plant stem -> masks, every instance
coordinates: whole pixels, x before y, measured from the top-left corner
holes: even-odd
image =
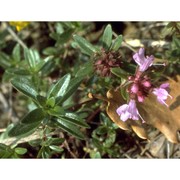
[[[10,27],[7,25],[6,24],[7,28],[8,31],[14,39],[24,48],[28,48],[27,47],[24,43],[17,35],[11,28],[12,27]]]
[[[124,41],[123,40],[122,45],[128,48],[134,52],[135,52],[137,51],[128,44]],[[118,36],[114,31],[113,34],[115,37],[119,37]]]

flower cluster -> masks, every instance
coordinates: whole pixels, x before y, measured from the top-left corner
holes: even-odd
[[[121,66],[122,62],[121,61],[121,57],[119,53],[110,51],[108,52],[107,52],[103,49],[101,49],[101,53],[100,54],[96,56],[96,59],[94,63],[94,67],[97,74],[103,77],[111,76],[111,68],[113,68]]]
[[[136,106],[136,101],[143,103],[146,96],[147,97],[150,92],[151,94],[151,92],[155,95],[156,95],[158,102],[167,106],[168,106],[165,101],[168,97],[173,98],[169,95],[168,91],[169,87],[169,83],[165,83],[160,85],[160,87],[155,88],[150,79],[147,75],[144,75],[144,73],[153,63],[154,57],[153,55],[145,57],[144,52],[144,48],[140,48],[138,52],[133,55],[134,62],[135,61],[138,65],[138,67],[136,72],[134,76],[130,76],[127,80],[131,83],[128,89],[130,100],[128,104],[124,104],[119,107],[116,111],[122,121],[125,121],[129,119],[136,120],[142,119],[142,122],[145,122],[141,116],[140,115]]]

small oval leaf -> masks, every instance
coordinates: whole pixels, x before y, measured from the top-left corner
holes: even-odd
[[[51,97],[56,97],[54,98],[61,96],[59,97],[63,97],[64,93],[65,94],[70,82],[71,75],[70,74],[66,74],[66,75],[62,77],[62,78],[57,81],[57,82],[51,89],[48,93],[48,98]]]
[[[67,89],[66,92],[63,97],[58,97],[56,100],[57,104],[60,104],[69,98],[77,89],[81,83],[84,78],[85,77],[76,77],[72,79],[71,80]]]
[[[27,149],[25,148],[17,147],[16,149],[15,147],[15,152],[20,155],[24,155],[27,151]]]
[[[89,128],[89,125],[83,121],[84,120],[78,117],[78,116],[73,113],[67,113],[63,116],[58,118],[62,119],[60,120],[68,121],[68,122],[78,126],[85,127],[85,128]]]
[[[50,145],[49,148],[54,151],[57,152],[62,152],[64,149],[58,146],[54,145]]]
[[[36,99],[36,95],[37,97],[38,93],[33,83],[29,78],[23,77],[17,77],[13,79],[12,78],[11,82],[14,87],[21,92],[27,96],[33,98],[35,101]]]
[[[123,39],[122,35],[119,35],[114,41],[114,42],[111,49],[115,51],[117,51],[121,45],[123,40]]]
[[[15,125],[9,132],[8,135],[11,137],[25,135],[29,135],[29,134],[34,132],[37,127],[41,124],[41,121],[37,122],[28,124],[24,124],[20,123]]]
[[[111,45],[112,41],[112,28],[110,24],[108,24],[105,29],[103,34],[102,39],[103,46],[105,49],[109,49]]]
[[[92,44],[82,37],[81,37],[77,35],[73,35],[74,40],[76,41],[83,52],[84,53],[90,56],[92,56],[95,52],[96,54],[97,50]]]
[[[44,113],[42,109],[38,108],[38,109],[33,110],[26,115],[22,120],[21,123],[28,124],[39,122],[41,122],[44,118],[45,117]]]
[[[80,139],[84,139],[84,136],[80,130],[70,123],[66,121],[60,120],[62,119],[57,119],[57,121],[56,121],[58,126],[65,131],[74,136]]]

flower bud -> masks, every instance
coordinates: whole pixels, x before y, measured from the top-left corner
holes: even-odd
[[[139,89],[138,85],[134,83],[131,87],[130,90],[131,88],[131,92],[136,94],[137,93]]]

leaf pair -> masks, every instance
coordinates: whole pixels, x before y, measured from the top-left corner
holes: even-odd
[[[100,42],[101,42],[101,48],[103,47],[105,50],[110,51],[108,50],[117,51],[121,45],[123,38],[122,40],[122,35],[117,36],[116,39],[113,40],[113,33],[111,25],[109,25],[111,24],[107,25],[105,29]],[[85,39],[84,38],[77,35],[74,35],[73,37],[75,41],[80,48],[82,52],[83,53],[89,56],[91,56],[99,52],[100,52],[100,48],[96,46],[93,45]]]
[[[19,155],[22,155],[26,153],[27,151],[27,149],[25,148],[17,147],[15,148],[11,148],[11,147],[4,144],[1,144],[0,142],[0,158],[19,158]]]
[[[51,87],[47,93],[47,97],[41,96],[38,91],[36,87],[30,78],[24,77],[16,77],[11,81],[14,87],[21,92],[34,100],[39,108],[36,109],[30,112],[22,119],[20,123],[16,124],[9,132],[9,136],[16,136],[25,135],[34,131],[38,127],[39,127],[43,119],[50,120],[53,125],[55,124],[62,129],[75,136],[83,140],[84,136],[76,126],[85,127],[85,128],[89,127],[84,121],[84,120],[79,117],[74,113],[65,111],[65,108],[62,107],[64,101],[66,100],[73,94],[80,84],[83,78],[82,76],[71,79],[70,74],[66,74],[55,83]]]
[[[81,132],[77,126],[83,127],[85,128],[89,128],[89,126],[81,117],[74,113],[70,112],[66,112],[65,115],[61,116],[58,117],[54,122],[56,125],[65,131],[74,136],[80,139],[84,139],[85,138],[83,133]]]
[[[40,125],[42,121],[45,117],[45,115],[42,109],[36,109],[30,112],[22,119],[20,123],[16,124],[9,132],[8,134],[10,137],[17,136],[25,135],[29,133],[31,133]]]
[[[123,38],[122,40],[122,35],[117,36],[115,40],[113,40],[113,33],[112,28],[110,24],[108,24],[105,29],[102,37],[102,45],[106,50],[110,50],[117,51],[121,45]]]

